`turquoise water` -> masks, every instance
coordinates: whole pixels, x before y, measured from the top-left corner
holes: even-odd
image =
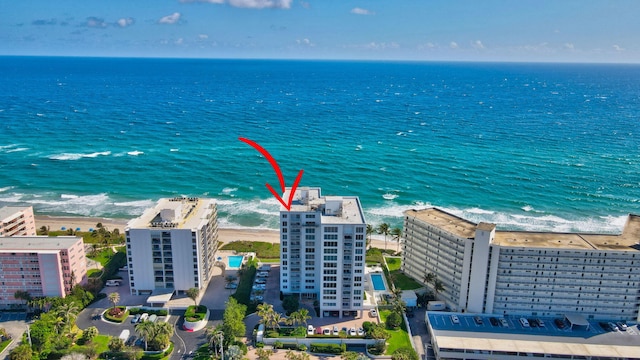
[[[264,186],[267,182],[277,187],[278,180],[271,166],[256,150],[238,140],[242,136],[258,142],[272,154],[282,169],[288,186],[301,168],[305,170],[300,186],[321,186],[325,195],[359,195],[368,222],[374,225],[384,221],[401,226],[403,210],[434,205],[471,220],[492,222],[504,229],[619,232],[628,213],[638,211],[640,192],[640,66],[615,65],[367,62],[0,57],[0,205],[32,205],[39,214],[100,216],[122,218],[138,216],[159,198],[184,195],[217,198],[221,227],[277,228],[279,204]]]
[[[372,281],[373,289],[376,291],[382,291],[386,290],[386,287],[383,279],[381,274],[371,274],[370,276]]]
[[[228,256],[228,262],[229,268],[239,268],[241,267],[244,256],[237,256],[231,255],[233,256]]]

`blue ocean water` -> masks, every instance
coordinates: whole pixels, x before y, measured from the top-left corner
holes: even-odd
[[[33,205],[38,214],[81,215],[130,218],[138,215],[159,198],[180,195],[218,198],[222,226],[276,228],[278,205],[264,185],[268,182],[278,189],[278,180],[270,165],[256,150],[238,140],[238,136],[255,140],[272,154],[282,169],[288,186],[301,168],[305,170],[300,186],[322,186],[324,194],[360,196],[368,222],[401,225],[403,210],[433,205],[474,221],[490,221],[505,229],[619,232],[628,213],[640,213],[640,66],[617,65],[297,61],[0,57],[0,205]]]

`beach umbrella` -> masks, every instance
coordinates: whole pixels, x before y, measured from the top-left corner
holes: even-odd
[[[76,231],[80,231],[81,229],[82,228],[78,227],[77,226]]]
[[[66,227],[63,226],[62,228],[61,226],[61,230],[66,230]]]
[[[89,228],[89,232],[93,232],[95,230],[93,228]]]

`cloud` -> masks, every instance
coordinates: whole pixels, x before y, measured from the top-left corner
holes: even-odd
[[[177,12],[173,13],[173,14],[165,16],[158,20],[158,23],[163,24],[177,24],[181,17],[181,14]]]
[[[562,46],[566,49],[569,50],[575,50],[575,48],[574,44],[570,43],[566,43]]]
[[[198,37],[200,40],[205,40],[209,38],[210,37],[206,34],[199,34]]]
[[[88,17],[85,22],[84,25],[88,27],[95,28],[104,28],[108,27],[109,24],[102,18],[94,17]]]
[[[315,44],[311,42],[308,38],[305,38],[301,40],[300,39],[296,40],[296,42],[298,45],[302,45],[310,47],[314,47],[315,45]]]
[[[383,49],[396,49],[400,47],[399,43],[393,42],[388,43],[384,42],[379,43],[373,42],[366,44],[364,47],[368,49],[376,49],[374,50]]]
[[[360,15],[375,15],[375,13],[363,8],[355,7],[357,8],[353,8],[350,12],[353,14]]]
[[[33,21],[32,20],[32,25],[40,26],[47,25],[55,25],[57,24],[57,20],[55,19],[38,19]]]
[[[458,49],[459,47],[457,43],[452,41],[451,43],[450,41],[449,47],[452,49]]]
[[[625,49],[620,46],[616,44],[615,44],[612,46],[614,50],[619,51],[624,51]]]
[[[485,48],[483,44],[480,40],[476,40],[472,45],[475,49],[483,49]]]
[[[180,0],[180,2],[185,3],[202,3],[223,4],[227,3],[229,5],[234,7],[245,8],[261,9],[266,8],[272,8],[289,9],[291,6],[292,0]]]
[[[135,22],[135,20],[133,18],[129,17],[127,18],[122,18],[116,21],[116,24],[120,27],[124,28],[134,24]]]

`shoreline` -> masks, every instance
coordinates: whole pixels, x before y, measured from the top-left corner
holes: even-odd
[[[57,231],[62,229],[62,227],[74,229],[80,228],[80,231],[88,231],[92,228],[95,229],[97,223],[102,223],[103,226],[109,230],[117,229],[123,234],[128,222],[132,219],[117,219],[97,217],[79,217],[63,216],[35,215],[35,224],[37,230],[44,226],[49,227],[51,231]],[[260,228],[224,228],[218,227],[218,240],[223,243],[227,243],[235,241],[260,241],[272,243],[280,243],[279,230]],[[378,248],[385,249],[385,242],[381,235],[372,235],[372,246]],[[395,250],[397,245],[389,235],[386,242],[386,248]]]

